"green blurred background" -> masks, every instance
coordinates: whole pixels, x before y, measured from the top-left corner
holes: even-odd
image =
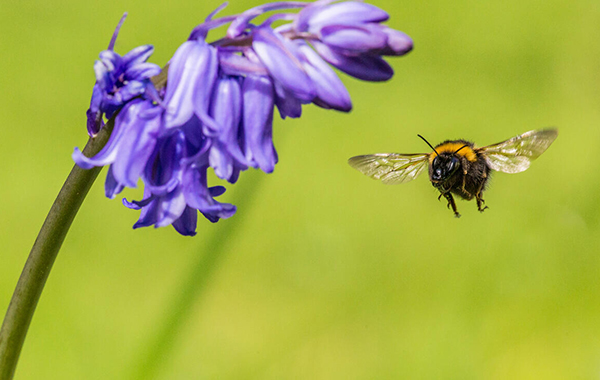
[[[213,225],[202,218],[195,238],[180,237],[172,228],[131,230],[139,214],[103,197],[103,172],[83,205],[59,255],[37,309],[17,370],[17,379],[195,379],[199,378],[332,379],[596,379],[600,377],[600,167],[596,153],[600,139],[600,4],[597,0],[421,1],[374,1],[392,15],[388,24],[414,37],[415,50],[405,57],[390,60],[397,73],[389,83],[366,83],[343,76],[355,104],[350,115],[307,106],[301,119],[275,121],[275,143],[281,159],[273,175],[249,171],[223,197],[239,206],[237,216]],[[0,307],[3,315],[29,250],[51,204],[72,165],[72,148],[86,144],[85,115],[94,80],[92,64],[107,43],[122,12],[130,12],[115,49],[120,53],[150,42],[157,49],[151,61],[163,66],[194,27],[219,3],[208,1],[40,1],[0,0],[0,114],[2,137],[0,153]],[[474,202],[458,202],[463,217],[456,221],[425,176],[404,186],[385,186],[358,173],[345,163],[349,156],[378,152],[426,152],[417,132],[435,143],[450,138],[466,138],[484,146],[530,130],[557,125],[561,134],[552,147],[524,174],[496,174],[485,197],[490,209],[479,215]],[[233,14],[260,3],[235,0],[223,14]],[[124,197],[140,199],[140,189],[124,191]]]

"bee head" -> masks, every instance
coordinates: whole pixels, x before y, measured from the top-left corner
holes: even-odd
[[[431,165],[430,178],[432,182],[443,182],[452,176],[460,166],[460,162],[456,155],[459,151],[468,146],[468,144],[464,145],[457,150],[451,153],[447,152],[443,152],[440,154],[425,138],[420,135],[417,135],[429,145],[436,155],[433,160]]]
[[[437,155],[433,160],[432,164],[431,179],[433,181],[443,181],[447,179],[453,175],[459,167],[459,159],[452,154],[446,154],[442,153],[441,155]]]

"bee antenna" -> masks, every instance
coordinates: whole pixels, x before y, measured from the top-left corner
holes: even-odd
[[[466,144],[464,145],[460,148],[453,153],[455,154],[457,153],[464,148],[469,146],[470,145]]]
[[[424,137],[419,134],[417,136],[421,138],[436,154],[438,157],[439,155],[439,154],[436,150]]]

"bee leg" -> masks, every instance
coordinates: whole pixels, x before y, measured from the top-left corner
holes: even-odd
[[[482,212],[486,209],[488,208],[488,206],[482,207],[485,203],[484,199],[482,198],[480,194],[479,194],[477,195],[476,196],[477,206],[479,211]]]
[[[475,199],[477,199],[477,209],[481,212],[487,208],[490,208],[486,206],[482,208],[481,205],[482,207],[485,203],[485,201],[481,197],[481,193],[476,195],[475,194]]]
[[[448,202],[447,207],[448,205],[448,208],[452,207],[452,209],[455,215],[455,217],[459,218],[461,215],[458,213],[456,205],[454,200],[451,194],[449,193],[442,193],[442,195],[446,198]]]
[[[466,183],[466,176],[464,176],[463,179],[462,192],[466,195],[466,199],[472,199],[473,195],[468,191],[467,191],[465,187]]]
[[[482,195],[481,186],[480,188],[476,195],[477,206],[479,211],[482,212],[486,209],[488,208],[488,206],[482,207],[485,203],[485,201],[482,197]]]
[[[479,189],[477,189],[477,193],[475,195],[475,199],[477,199],[477,208],[480,212],[484,212],[482,211],[489,207],[486,206],[482,208],[481,205],[482,207],[485,203],[485,199],[484,201],[482,191],[484,183],[487,178],[487,173],[484,172],[483,175],[484,181],[479,185]]]
[[[468,198],[472,198],[472,195],[466,189],[466,181],[468,170],[469,162],[463,157],[461,157],[461,165],[463,173],[462,186],[461,191],[465,194],[466,194]]]

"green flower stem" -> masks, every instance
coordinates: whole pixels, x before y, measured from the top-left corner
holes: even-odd
[[[95,168],[88,170],[84,170],[75,165],[59,193],[37,237],[18,282],[7,311],[0,333],[0,380],[8,380],[13,378],[20,353],[37,304],[53,264],[70,227],[86,195],[100,172],[102,168]],[[91,157],[97,154],[106,144],[114,126],[114,118],[110,120],[95,138],[90,138],[83,151],[86,156]]]

